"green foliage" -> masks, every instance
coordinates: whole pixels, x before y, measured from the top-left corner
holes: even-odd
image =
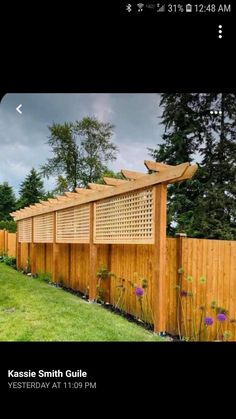
[[[66,192],[69,191],[70,187],[66,178],[61,175],[58,175],[56,181],[56,186],[53,192],[56,194],[62,195]]]
[[[0,230],[4,230],[5,228],[8,232],[12,233],[15,233],[16,231],[16,222],[12,220],[13,221],[0,221]]]
[[[16,258],[8,256],[4,254],[3,253],[0,257],[0,263],[5,263],[5,264],[14,268],[16,268]]]
[[[108,278],[112,275],[113,275],[111,271],[110,273],[106,266],[101,266],[97,271],[97,273],[96,274],[98,279],[104,280]]]
[[[24,181],[21,183],[20,188],[20,192],[19,190],[20,195],[19,199],[17,203],[17,208],[19,209],[33,204],[38,202],[42,199],[43,199],[45,193],[43,189],[43,182],[41,178],[40,173],[39,175],[33,167],[30,172],[26,177]]]
[[[52,281],[52,276],[50,272],[40,272],[37,274],[37,278],[42,281],[49,283],[53,282]]]
[[[215,339],[220,340],[229,340],[231,337],[231,332],[225,329],[227,322],[233,323],[234,319],[229,319],[229,311],[224,307],[220,307],[215,300],[212,300],[210,304],[208,304],[204,301],[200,301],[197,294],[198,286],[194,291],[193,286],[195,281],[193,277],[188,275],[181,280],[181,285],[177,284],[175,287],[178,297],[177,306],[177,318],[178,332],[180,340],[189,341],[206,341],[210,340],[209,335],[209,328],[216,322],[216,334]],[[205,276],[201,276],[198,281],[201,287],[205,287],[206,280]],[[223,314],[223,321],[220,321],[216,315]]]
[[[187,181],[168,186],[168,233],[172,235],[181,230],[191,237],[200,237],[234,240],[236,236],[236,105],[236,94],[183,94],[163,94],[161,98],[161,104],[164,108],[161,122],[165,127],[165,132],[163,136],[163,143],[155,149],[149,149],[151,155],[155,160],[174,165],[193,160],[197,155],[201,160],[199,169],[194,178]],[[221,111],[221,115],[217,116],[210,114],[209,109]]]
[[[49,127],[50,135],[48,143],[51,148],[53,157],[47,160],[47,163],[41,167],[42,174],[47,177],[54,175],[58,175],[56,190],[61,194],[65,189],[74,191],[77,186],[86,187],[89,182],[95,182],[101,179],[103,173],[107,171],[107,164],[116,158],[117,147],[112,143],[111,139],[113,132],[114,126],[108,123],[99,122],[96,118],[86,117],[81,120],[73,123],[55,124]]]
[[[50,198],[54,198],[55,196],[54,191],[47,191],[41,198],[41,200],[45,201],[49,199]]]
[[[97,293],[96,300],[100,302],[104,302],[105,297],[104,292],[103,285],[102,287],[102,282],[113,276],[113,273],[108,270],[106,266],[101,266],[97,271],[96,275],[97,275],[98,280],[97,287]]]
[[[12,216],[11,218],[10,213],[14,211],[16,208],[16,201],[13,189],[7,182],[3,182],[0,186],[0,220],[3,221],[12,221]]]

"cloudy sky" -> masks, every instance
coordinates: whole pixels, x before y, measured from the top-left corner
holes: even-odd
[[[73,122],[87,116],[96,116],[100,121],[113,123],[115,127],[115,133],[112,140],[119,148],[116,162],[111,163],[110,168],[116,172],[123,168],[140,171],[144,170],[143,159],[151,159],[148,154],[147,147],[154,147],[160,142],[163,131],[159,117],[163,111],[159,105],[160,98],[159,94],[8,94],[2,100],[0,107],[0,183],[7,180],[17,195],[20,183],[33,167],[37,170],[45,163],[47,158],[51,156],[50,149],[47,143],[49,132],[47,127],[53,123]],[[51,189],[55,186],[55,182],[52,178],[44,181],[46,191]],[[17,112],[16,107],[22,103],[22,115]]]

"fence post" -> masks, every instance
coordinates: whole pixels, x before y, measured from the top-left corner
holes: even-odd
[[[17,269],[19,270],[21,267],[21,242],[19,240],[19,222],[17,222],[17,226],[16,241],[16,250],[17,248],[16,259]]]
[[[180,291],[182,285],[183,269],[183,239],[188,236],[184,233],[176,233],[177,242],[176,245],[176,256],[177,276],[177,285]],[[181,306],[178,301],[179,295],[178,291],[176,294],[177,295],[176,314],[176,330],[181,331],[181,314],[182,314],[181,310]]]
[[[94,203],[90,203],[90,241],[89,262],[89,298],[91,301],[96,300],[97,292],[97,245],[93,243],[94,222]]]
[[[166,280],[165,276],[166,264],[166,223],[167,201],[167,186],[164,184],[160,184],[154,187],[154,251],[153,258],[154,256],[153,267],[153,305],[154,327],[154,332],[165,332],[166,330],[167,307],[166,306]]]
[[[52,281],[55,282],[57,281],[58,262],[59,245],[56,242],[56,211],[54,211],[53,214],[54,214],[53,227],[53,246],[52,265]]]
[[[31,270],[31,274],[34,275],[36,274],[36,244],[34,242],[34,217],[32,217],[32,235],[31,242],[30,260]]]

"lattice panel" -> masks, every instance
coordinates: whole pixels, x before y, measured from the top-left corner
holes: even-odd
[[[153,188],[140,191],[127,193],[126,194],[106,199],[95,204],[95,215],[94,238],[94,243],[138,243],[143,244],[150,243],[154,243],[154,197]]]
[[[87,205],[83,205],[66,209],[65,210],[57,211],[57,217],[56,240],[59,243],[89,243],[90,231],[90,208],[88,204]]]
[[[32,218],[27,218],[29,219],[26,219],[18,221],[17,225],[18,237],[18,241],[22,243],[28,243],[32,241]]]
[[[50,213],[46,214],[34,217],[34,242],[37,243],[52,243],[53,241],[53,213]]]

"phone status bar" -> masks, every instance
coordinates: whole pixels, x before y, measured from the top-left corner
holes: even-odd
[[[168,13],[177,14],[188,13],[186,14],[194,13],[198,13],[200,14],[205,13],[228,14],[232,12],[232,5],[228,3],[216,4],[212,3],[206,4],[208,3],[196,4],[185,4],[177,3],[179,4],[161,3],[143,3],[139,2],[139,3],[128,2],[124,4],[124,10],[129,14],[137,14],[158,13]]]

